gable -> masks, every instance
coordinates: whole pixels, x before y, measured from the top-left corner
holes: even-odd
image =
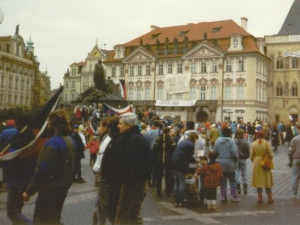
[[[204,58],[219,57],[223,57],[224,55],[224,53],[218,49],[204,43],[202,43],[200,44],[185,54],[184,53],[183,58],[189,59],[194,58]]]
[[[155,59],[155,57],[150,54],[146,52],[141,49],[137,49],[123,59],[123,63],[128,63],[145,62],[154,61]]]

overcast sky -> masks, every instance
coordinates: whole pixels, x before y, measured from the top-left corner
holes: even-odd
[[[115,45],[127,42],[149,31],[152,24],[161,27],[231,19],[240,25],[240,17],[248,17],[248,32],[257,37],[261,37],[278,33],[294,0],[177,0],[1,0],[0,7],[5,17],[0,27],[0,36],[14,35],[16,26],[20,23],[19,34],[27,41],[31,37],[35,44],[35,54],[38,58],[41,72],[47,70],[51,80],[51,89],[57,88],[63,81],[63,76],[70,64],[84,60],[95,44],[98,38],[99,47],[109,50]]]

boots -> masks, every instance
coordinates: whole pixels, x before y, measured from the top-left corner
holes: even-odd
[[[268,199],[268,203],[273,203],[274,202],[272,196],[272,192],[270,191],[271,192],[267,192]]]
[[[231,188],[230,192],[231,190],[231,198],[232,202],[240,202],[241,200],[237,195],[237,190],[233,188]]]
[[[263,202],[262,191],[258,191],[257,194],[258,192],[258,198],[257,203],[262,203]]]
[[[221,188],[221,201],[223,202],[227,202],[227,190],[223,188]]]
[[[237,183],[237,193],[240,194],[241,194],[241,187],[240,183]]]
[[[243,185],[243,193],[246,194],[247,194],[247,186],[248,186],[245,182]]]

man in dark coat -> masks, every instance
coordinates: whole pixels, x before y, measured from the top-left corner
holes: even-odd
[[[70,135],[69,127],[65,112],[60,110],[61,111],[55,111],[49,114],[48,119],[48,127],[53,130],[54,134],[43,146],[39,153],[37,164],[35,168],[35,172],[30,184],[27,188],[25,192],[23,192],[23,200],[28,201],[30,196],[37,192],[38,194],[35,205],[33,223],[36,224],[62,224],[60,222],[63,205],[69,189],[72,183],[74,174],[75,154],[76,145]]]
[[[175,198],[175,206],[177,207],[181,207],[183,203],[185,195],[185,176],[189,171],[189,164],[191,163],[195,163],[195,158],[193,157],[195,144],[198,139],[198,134],[195,132],[190,132],[188,138],[178,143],[178,144],[172,157],[172,163],[175,186],[174,190]]]
[[[126,113],[121,115],[118,127],[121,133],[120,140],[120,149],[116,161],[119,168],[119,175],[117,179],[119,179],[121,184],[119,200],[116,215],[116,219],[115,224],[128,224],[132,225],[143,224],[140,214],[141,207],[147,191],[147,180],[151,171],[151,154],[149,146],[144,136],[139,132],[137,115],[133,113]]]

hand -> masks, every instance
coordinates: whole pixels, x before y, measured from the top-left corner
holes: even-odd
[[[24,192],[22,193],[23,201],[27,202],[27,200],[28,202],[30,198],[28,194],[26,193],[28,192]]]

